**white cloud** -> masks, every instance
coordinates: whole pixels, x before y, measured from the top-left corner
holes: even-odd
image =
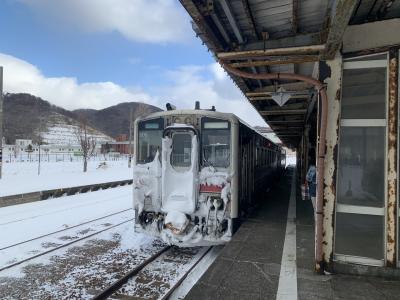
[[[29,93],[42,98],[54,104],[68,109],[87,108],[91,108],[98,109],[117,104],[117,103],[129,101],[138,101],[149,102],[152,98],[138,88],[134,88],[128,89],[111,82],[96,82],[79,84],[76,78],[66,77],[45,77],[36,66],[12,56],[0,53],[0,66],[4,66],[4,91],[14,93]]]
[[[76,78],[66,77],[45,77],[36,66],[12,56],[0,53],[0,66],[4,66],[4,92],[19,93],[27,92],[59,106],[69,109],[87,108],[100,109],[123,102],[134,101],[139,101],[164,108],[166,102],[171,102],[179,108],[193,108],[196,100],[201,101],[201,108],[210,108],[214,104],[218,111],[234,113],[251,125],[265,125],[263,120],[251,105],[247,101],[230,79],[217,63],[206,66],[183,66],[174,70],[169,70],[164,72],[165,81],[159,85],[150,86],[145,89],[140,87],[132,88],[126,88],[112,82],[91,82],[79,84]]]
[[[56,24],[58,27],[62,25],[86,32],[118,32],[128,39],[135,41],[155,43],[178,42],[182,42],[193,36],[189,22],[189,18],[177,1],[171,0],[59,0],[18,0],[29,6],[37,15],[41,20]]]
[[[222,68],[216,63],[206,66],[184,66],[172,71],[168,71],[166,75],[172,83],[168,86],[164,86],[156,93],[163,95],[165,101],[170,101],[179,108],[193,108],[195,101],[200,101],[201,108],[210,108],[214,105],[218,111],[225,112],[234,113],[245,121],[252,125],[257,125],[266,126],[265,122],[258,113],[248,102],[237,87],[231,80]]]

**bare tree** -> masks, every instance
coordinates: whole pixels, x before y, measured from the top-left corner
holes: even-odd
[[[97,143],[95,138],[89,134],[88,129],[87,120],[85,119],[81,119],[79,126],[76,127],[75,131],[75,135],[80,146],[82,151],[83,163],[83,172],[87,172],[87,162],[90,157],[94,155]]]

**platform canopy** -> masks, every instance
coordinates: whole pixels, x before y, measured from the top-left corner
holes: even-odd
[[[255,74],[272,73],[294,73],[318,78],[319,62],[323,60],[332,59],[341,47],[343,35],[348,25],[358,24],[400,17],[400,1],[375,0],[227,0],[179,0],[193,19],[193,29],[219,62],[228,67]],[[268,80],[246,78],[229,73],[231,77],[247,98],[286,146],[295,147],[299,143],[310,114],[316,106],[317,93],[312,85],[300,81],[276,79]]]

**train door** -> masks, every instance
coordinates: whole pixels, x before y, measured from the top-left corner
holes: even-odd
[[[378,55],[346,60],[343,65],[343,69],[339,155],[337,179],[337,191],[335,243],[335,259],[339,261],[381,266],[385,264],[385,239],[386,184],[387,104],[387,54]]]
[[[170,127],[165,130],[162,145],[162,211],[167,212],[174,211],[187,214],[192,214],[195,210],[197,197],[198,183],[198,138],[196,132],[190,127],[178,127],[175,129]]]

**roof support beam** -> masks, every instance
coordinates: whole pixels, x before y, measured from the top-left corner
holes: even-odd
[[[249,100],[252,101],[260,101],[269,100],[273,101],[272,96],[264,96],[260,97],[249,97]],[[291,95],[289,99],[308,99],[309,97],[309,95]]]
[[[260,114],[264,116],[275,115],[294,115],[305,114],[307,111],[307,109],[301,109],[287,110],[281,109],[283,110],[276,110],[260,111]]]
[[[267,109],[268,113],[270,111],[276,111],[289,110],[293,110],[306,109],[307,104],[305,102],[301,102],[299,103],[285,104],[285,105],[281,107],[277,105],[269,107]]]
[[[292,83],[278,84],[278,87],[281,87],[288,91],[299,91],[303,92],[307,91],[312,88],[312,85],[309,84],[304,82],[294,82]],[[274,86],[267,86],[269,87],[264,87],[259,89],[255,89],[253,92],[276,92],[276,87]]]
[[[245,12],[249,21],[249,23],[252,29],[254,37],[257,39],[260,39],[260,37],[256,27],[253,14],[252,14],[249,2],[249,0],[242,0],[242,4]]]
[[[274,56],[268,57],[268,60],[261,60],[244,62],[240,62],[228,64],[229,66],[237,68],[246,67],[257,67],[264,66],[277,65],[296,64],[308,62],[314,62],[319,61],[319,55],[300,55],[298,56],[292,56],[278,57]]]
[[[298,0],[292,0],[292,32],[295,36],[297,34],[298,28],[298,23],[297,19],[298,11]]]
[[[298,137],[302,136],[302,133],[297,133],[299,134],[284,134],[280,135],[282,134],[277,134],[278,138],[287,137]]]
[[[239,29],[239,27],[232,12],[231,8],[229,4],[226,0],[219,0],[219,2],[221,5],[224,12],[228,19],[230,26],[231,26],[236,38],[241,45],[242,43],[243,45],[244,41],[243,37]]]
[[[296,34],[298,35],[276,39],[271,39],[265,40],[265,46],[263,41],[248,43],[242,46],[240,50],[246,51],[253,50],[275,49],[276,48],[298,47],[305,46],[321,44],[322,43],[321,34],[319,33]]]
[[[337,0],[332,4],[331,13],[331,20],[329,26],[329,30],[326,43],[325,59],[334,59],[336,52],[341,48],[343,36],[352,15],[352,13],[357,3],[357,0]]]
[[[258,57],[272,56],[293,55],[308,54],[312,54],[319,53],[325,50],[325,45],[310,45],[312,46],[293,47],[272,49],[260,50],[241,51],[227,52],[223,52],[217,53],[217,57],[224,60],[241,59],[245,59],[245,60]]]
[[[244,94],[248,97],[258,97],[267,96],[271,96],[277,92],[274,91],[267,91],[263,92],[248,92]],[[309,98],[310,94],[308,91],[285,91],[285,93],[290,93],[292,96],[297,95],[301,95]]]
[[[278,120],[280,121],[276,120],[267,120],[268,124],[278,124],[295,123],[304,123],[304,120]]]
[[[215,13],[213,11],[210,15],[213,21],[224,39],[227,44],[229,45],[231,41],[230,40],[229,36],[224,28],[221,23],[219,19]]]
[[[180,0],[180,1],[182,5],[187,11],[192,18],[201,33],[205,34],[208,38],[210,43],[210,46],[216,50],[214,51],[219,51],[217,50],[222,48],[220,48],[218,40],[209,26],[202,15],[198,8],[194,3],[192,0]]]
[[[244,43],[244,39],[242,34],[240,31],[239,27],[233,14],[231,8],[229,4],[226,0],[218,0],[222,7],[224,12],[228,19],[230,25],[234,33],[237,40],[238,40],[239,44],[243,44]],[[258,73],[257,68],[256,70],[255,66],[250,66],[251,69],[253,73]],[[262,87],[263,85],[261,81],[262,80],[257,80],[259,87]],[[251,63],[251,61],[248,62]]]
[[[304,126],[273,126],[273,130],[275,131],[286,130],[292,130],[290,129],[297,130],[304,130]]]

